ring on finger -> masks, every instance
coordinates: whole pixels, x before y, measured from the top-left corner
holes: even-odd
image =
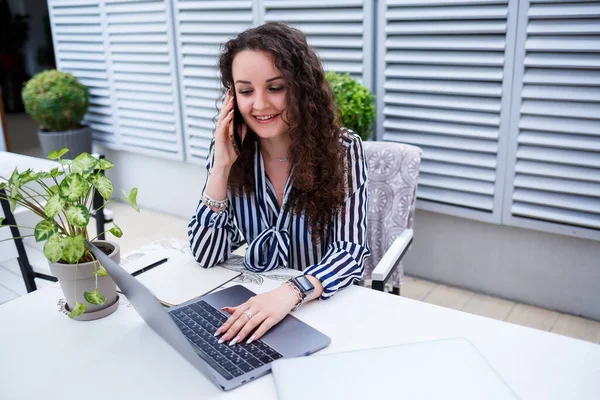
[[[247,319],[251,319],[253,315],[252,311],[248,309],[249,310],[244,311],[244,314],[249,318]]]

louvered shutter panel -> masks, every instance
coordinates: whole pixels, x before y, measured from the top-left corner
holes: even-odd
[[[177,87],[176,62],[173,33],[171,23],[170,1],[166,0],[106,0],[104,6],[109,56],[111,62],[112,82],[118,119],[121,148],[129,151],[171,159],[183,159],[183,143]]]
[[[254,24],[254,4],[253,0],[243,1],[216,1],[210,0],[196,1],[174,0],[179,62],[180,86],[184,118],[187,161],[204,164],[215,127],[214,119],[217,114],[217,102],[220,84],[218,68],[218,58],[221,44]]]
[[[511,121],[511,138],[508,154],[508,164],[505,223],[595,239],[600,239],[600,2],[546,1],[521,1],[515,76],[515,87]]]
[[[491,222],[500,222],[503,184],[503,143],[507,136],[514,32],[517,18],[508,11],[510,7],[516,10],[516,1],[486,0],[415,0],[395,1],[389,0],[380,2],[379,12],[378,107],[378,139],[415,144],[424,150],[419,179],[418,207]]]
[[[364,84],[369,89],[373,89],[373,10],[371,1],[355,0],[292,0],[278,1],[264,0],[264,22],[282,22],[299,29],[307,36],[308,44],[316,50],[326,71],[333,71],[342,73],[349,72],[351,76]]]
[[[83,121],[92,128],[94,140],[109,143],[116,143],[114,111],[112,107],[107,58],[104,42],[103,25],[101,13],[101,5],[99,0],[48,0],[57,66],[59,70],[71,73],[77,77],[79,81],[87,86],[91,92],[90,108]]]

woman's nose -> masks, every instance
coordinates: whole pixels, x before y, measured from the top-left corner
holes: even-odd
[[[259,111],[267,109],[269,105],[268,101],[265,95],[260,93],[257,93],[255,99],[254,104],[253,106],[255,110]]]

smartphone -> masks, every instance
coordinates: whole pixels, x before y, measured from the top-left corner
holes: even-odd
[[[229,125],[229,130],[228,134],[235,152],[238,156],[241,152],[242,146],[242,142],[238,128],[242,122],[243,118],[237,107],[235,96],[234,95],[234,100],[233,104],[234,110],[234,114],[233,123]]]

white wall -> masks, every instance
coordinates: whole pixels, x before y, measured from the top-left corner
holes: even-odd
[[[501,225],[490,224],[426,211],[418,210],[415,217],[415,238],[413,246],[407,254],[404,266],[407,274],[547,308],[600,320],[600,242]]]
[[[127,152],[110,150],[99,144],[95,144],[94,151],[104,154],[106,158],[115,163],[115,168],[106,173],[111,178],[115,186],[115,195],[124,190],[128,191],[135,186],[139,189],[138,198],[138,203],[140,207],[187,219],[191,218],[201,197],[201,193],[206,177],[205,167],[176,161],[171,161]]]

